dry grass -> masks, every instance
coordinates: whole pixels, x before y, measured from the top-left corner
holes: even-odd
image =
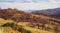
[[[10,27],[0,27],[0,33],[21,33],[19,32],[14,30]],[[0,19],[0,26],[4,24],[9,22],[12,23],[14,21],[10,20],[5,20],[1,18]]]
[[[23,26],[23,28],[32,32],[33,33],[54,33],[54,32],[43,30],[38,29],[34,28],[28,26],[29,22],[20,22],[17,24]],[[7,28],[0,28],[0,33],[18,33],[16,32],[20,33],[20,32],[12,30],[10,27],[5,27]],[[9,20],[5,20],[1,18],[0,19],[0,25],[4,24],[8,22],[13,22],[15,21]],[[43,16],[42,18],[44,18]],[[48,19],[48,18],[47,17],[47,19]]]
[[[9,20],[5,20],[1,18],[0,19],[0,26],[8,22],[11,23],[15,21]]]
[[[0,33],[21,33],[17,31],[12,29],[11,27],[1,27],[0,29]]]
[[[18,25],[22,25],[24,29],[31,31],[33,33],[55,33],[53,32],[47,31],[34,28],[27,26],[28,22],[19,22]]]

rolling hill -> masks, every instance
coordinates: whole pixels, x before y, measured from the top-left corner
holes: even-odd
[[[32,11],[31,13],[39,15],[42,15],[50,17],[56,18],[60,19],[60,8],[53,8],[55,9],[50,9],[40,10]]]
[[[14,30],[14,28],[18,31],[22,32],[21,30],[23,30],[23,32],[26,32],[26,33],[30,31],[33,33],[35,32],[38,33],[38,32],[44,33],[45,32],[47,33],[49,32],[49,33],[55,32],[56,33],[56,32],[59,33],[60,32],[60,19],[56,19],[56,18],[49,17],[44,15],[37,15],[32,13],[28,13],[21,10],[17,10],[17,9],[11,9],[11,8],[8,8],[8,9],[0,9],[0,18],[4,18],[0,21],[1,24],[1,21],[3,21],[2,23],[4,24],[3,26],[6,27],[8,26],[11,27]],[[18,24],[19,26],[16,25],[13,25],[12,24],[10,25],[8,22],[11,22],[9,20],[13,20],[13,22],[11,23]],[[44,14],[49,13],[46,15],[53,14],[53,13],[50,13],[47,11],[46,12],[44,11]],[[19,26],[23,26],[24,29],[20,29],[20,27]],[[4,23],[4,21],[8,21],[7,24]],[[34,30],[32,31],[32,29]],[[40,11],[43,12],[43,11]],[[13,27],[10,26],[13,26]],[[26,24],[28,24],[26,25]],[[57,28],[59,28],[57,29]],[[29,30],[27,31],[27,30]],[[33,32],[33,31],[35,31]],[[26,22],[27,22],[27,23]],[[51,32],[50,32],[51,31]]]

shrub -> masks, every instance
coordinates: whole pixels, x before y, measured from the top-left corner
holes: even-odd
[[[22,33],[32,33],[30,31],[25,29],[22,27],[21,27],[17,30],[20,31]]]
[[[1,26],[4,27],[10,27],[14,30],[16,30],[22,33],[32,33],[30,31],[25,29],[20,25],[19,25],[12,23],[7,23]]]
[[[7,23],[1,26],[3,27],[7,27],[8,26],[13,27],[14,23]]]

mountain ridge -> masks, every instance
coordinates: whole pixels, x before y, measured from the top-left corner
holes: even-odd
[[[32,11],[31,13],[39,15],[42,15],[51,17],[60,19],[60,15],[59,17],[60,13],[60,8],[53,8],[55,9],[51,9],[41,10]]]

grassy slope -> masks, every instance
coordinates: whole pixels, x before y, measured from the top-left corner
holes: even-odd
[[[0,19],[0,26],[8,22],[10,22],[10,23],[14,21],[10,20],[5,20],[1,18]]]
[[[28,26],[27,27],[28,22],[19,22],[18,24],[23,26],[25,28],[23,29],[29,30],[33,33],[54,33],[52,32],[43,30],[35,29],[37,28],[32,28]],[[0,26],[0,33],[5,33],[6,32],[7,33],[8,33],[9,30],[10,32],[13,31],[12,29],[8,27],[4,28],[1,28]],[[4,20],[0,18],[0,23],[3,22],[3,24],[9,22],[14,22],[10,20]],[[14,32],[16,32],[15,30]],[[3,31],[4,31],[4,32],[3,32]]]
[[[41,15],[39,15],[31,14],[34,16],[40,17],[44,19],[51,19],[55,20],[60,21],[60,19],[53,18]]]
[[[31,31],[33,33],[55,33],[53,32],[47,31],[34,28],[28,26],[29,23],[27,22],[21,22],[19,23],[18,24],[18,25],[22,25],[24,28],[25,29]]]
[[[28,26],[26,25],[30,23],[24,22],[19,22],[18,24],[23,26],[25,28],[23,29],[29,30],[33,33],[55,33],[53,32],[47,31],[34,28]],[[9,20],[5,20],[1,18],[0,19],[0,26],[3,24],[7,23],[8,22],[13,22],[15,21]],[[45,20],[50,19],[52,19],[60,21],[60,20],[53,18],[48,17],[44,16],[40,15],[42,16],[36,15],[31,14],[34,16],[41,17],[43,19],[47,19]],[[0,27],[0,32],[2,31]]]
[[[12,29],[11,27],[0,27],[0,33],[21,33],[17,31]]]

